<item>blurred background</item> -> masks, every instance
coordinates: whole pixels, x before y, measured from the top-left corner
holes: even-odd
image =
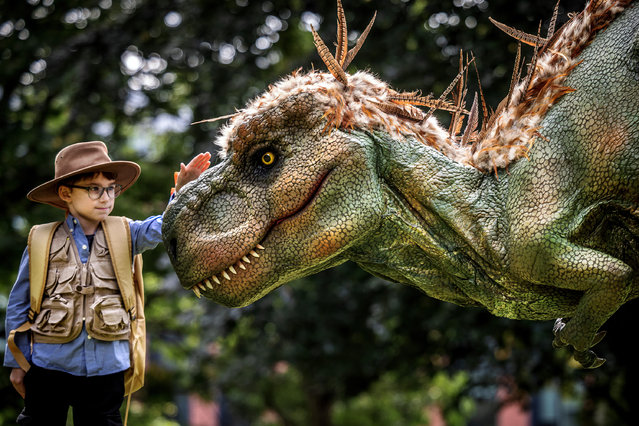
[[[608,362],[595,371],[576,368],[567,350],[552,350],[552,322],[527,322],[496,318],[479,309],[464,309],[423,296],[415,290],[384,282],[349,264],[289,284],[249,307],[229,310],[181,289],[162,246],[145,254],[148,342],[146,386],[134,395],[130,416],[131,425],[336,425],[635,425],[639,394],[633,383],[639,376],[632,337],[636,332],[638,302],[627,303],[604,327],[609,335],[596,349]],[[3,328],[6,305],[31,225],[61,219],[61,212],[26,200],[27,191],[53,177],[54,153],[71,142],[105,140],[113,158],[137,161],[144,172],[136,185],[118,200],[114,214],[140,219],[164,211],[173,181],[173,170],[199,152],[216,150],[213,144],[220,122],[191,126],[191,122],[232,113],[279,78],[300,67],[325,69],[312,43],[311,24],[331,46],[337,32],[334,0],[95,0],[1,0],[0,7],[0,312]],[[352,42],[377,10],[376,23],[350,70],[367,68],[399,90],[419,90],[439,96],[457,73],[460,49],[474,54],[487,104],[494,109],[507,92],[518,44],[490,24],[488,16],[533,34],[541,21],[544,35],[554,8],[553,1],[511,0],[343,0]],[[12,424],[23,404],[9,382],[9,368],[0,374],[0,424]],[[570,12],[582,10],[585,2],[569,0],[560,3],[560,24]],[[470,99],[477,87],[472,69]],[[533,49],[524,47],[523,54],[530,58]]]

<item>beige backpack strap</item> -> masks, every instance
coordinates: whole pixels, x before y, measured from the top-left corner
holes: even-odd
[[[133,280],[131,235],[128,220],[124,217],[108,217],[102,223],[113,266],[126,310],[129,312],[131,319],[135,319],[136,315],[136,307],[135,294]]]
[[[144,296],[143,269],[143,261],[142,254],[137,254],[134,258],[134,264],[133,269],[136,300],[137,305],[142,308],[140,312],[137,312],[137,317],[145,321],[144,310],[143,310],[145,301]]]
[[[128,417],[132,394],[144,385],[145,364],[146,356],[146,329],[144,309],[144,289],[142,271],[142,254],[137,254],[134,258],[134,281],[137,310],[137,317],[131,324],[130,350],[131,352],[131,368],[125,373],[125,396],[127,396],[127,402],[125,411],[124,426],[128,425]]]
[[[40,310],[42,300],[45,286],[48,269],[48,260],[51,244],[55,231],[62,222],[58,221],[40,225],[33,226],[30,231],[28,239],[29,268],[30,286],[30,309],[28,315],[28,320],[16,329],[11,330],[7,339],[7,344],[16,361],[24,371],[30,370],[30,365],[26,358],[15,343],[15,337],[16,333],[28,331]]]
[[[55,231],[62,222],[58,221],[32,227],[28,240],[29,262],[30,292],[30,304],[29,319],[32,323],[40,311],[48,269],[50,247]]]
[[[127,399],[124,422],[124,426],[128,424],[128,415],[132,393],[136,391],[143,386],[144,380],[146,349],[146,332],[144,312],[144,296],[142,276],[142,258],[141,253],[132,258],[132,247],[129,223],[125,217],[109,217],[103,222],[103,226],[113,265],[125,306],[131,317],[131,332],[129,340],[130,348],[131,366],[125,373],[125,395]]]
[[[30,365],[25,356],[17,346],[15,343],[15,334],[19,332],[25,332],[29,330],[32,323],[28,320],[15,330],[11,330],[7,339],[7,344],[11,352],[19,366],[26,372],[30,369]]]

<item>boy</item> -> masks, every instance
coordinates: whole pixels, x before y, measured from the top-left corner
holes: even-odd
[[[41,309],[30,327],[32,346],[26,333],[16,333],[16,343],[31,365],[26,374],[9,350],[5,350],[4,365],[12,368],[10,378],[13,385],[25,400],[25,407],[17,423],[28,425],[66,425],[68,407],[72,405],[74,425],[122,425],[119,409],[124,396],[124,372],[130,366],[129,349],[130,317],[124,306],[102,225],[113,209],[115,198],[139,178],[140,168],[135,162],[110,160],[106,146],[102,141],[76,143],[63,148],[55,158],[55,178],[33,189],[27,196],[30,200],[48,204],[66,211],[65,221],[56,230],[51,243],[48,264],[30,266],[48,270]],[[6,327],[7,333],[27,321],[30,306],[29,281],[29,252],[25,250],[7,308]],[[153,216],[141,221],[128,220],[133,255],[154,248],[161,240],[162,216]],[[176,180],[176,191],[210,167],[210,153],[198,154],[186,167],[183,163]]]

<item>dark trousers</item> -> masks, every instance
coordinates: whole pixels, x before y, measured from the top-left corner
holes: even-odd
[[[111,426],[122,425],[122,419],[119,410],[123,401],[124,389],[124,371],[104,376],[81,377],[57,371],[45,369],[33,365],[27,373],[24,380],[26,391],[25,408],[18,418],[18,424],[28,426],[65,426],[69,407],[72,407],[74,426]]]

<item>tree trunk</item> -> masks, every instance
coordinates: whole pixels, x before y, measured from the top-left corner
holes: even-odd
[[[307,390],[307,396],[309,403],[309,410],[311,417],[310,422],[311,420],[310,426],[332,426],[331,411],[334,395],[329,393],[323,393],[317,394]]]

